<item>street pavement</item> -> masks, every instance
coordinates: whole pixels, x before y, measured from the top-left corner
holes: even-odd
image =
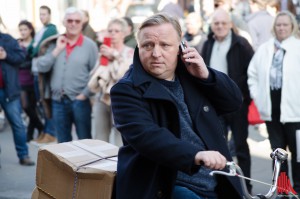
[[[36,166],[31,166],[31,167],[19,165],[18,160],[14,146],[13,142],[12,133],[8,126],[3,132],[0,132],[0,145],[1,149],[0,158],[0,162],[1,166],[0,171],[0,199],[30,199],[33,190],[35,186]],[[249,126],[249,136],[248,141],[250,148],[252,159],[252,178],[261,181],[268,183],[271,183],[272,173],[271,166],[270,151],[271,153],[269,142],[267,139],[267,135],[264,128],[256,128],[253,126]],[[260,193],[264,194],[268,192],[269,188],[268,186],[254,182],[252,182],[253,186],[253,194],[257,194]],[[30,153],[31,158],[36,161],[38,152],[39,146],[29,143],[28,145]]]

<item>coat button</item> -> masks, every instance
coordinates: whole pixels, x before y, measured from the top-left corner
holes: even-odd
[[[157,193],[157,197],[160,198],[164,197],[163,196],[163,195],[162,191],[158,191]]]
[[[209,107],[208,106],[204,106],[203,108],[204,112],[209,112]]]

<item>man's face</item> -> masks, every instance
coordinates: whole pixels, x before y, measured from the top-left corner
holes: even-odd
[[[175,70],[177,65],[179,49],[180,39],[174,27],[170,24],[163,24],[159,25],[147,27],[141,30],[140,34],[138,35],[139,45],[139,56],[144,69],[151,75],[159,79],[172,80],[174,76]]]
[[[50,21],[51,17],[47,9],[40,9],[40,20],[43,25],[47,25]]]
[[[82,20],[81,15],[78,13],[75,13],[67,15],[65,19],[64,24],[66,28],[66,33],[70,35],[79,35],[81,32],[83,23]]]
[[[229,17],[226,13],[222,12],[219,12],[213,16],[213,19],[211,25],[212,32],[213,32],[217,40],[222,41],[229,33],[231,29],[232,25],[232,24]]]

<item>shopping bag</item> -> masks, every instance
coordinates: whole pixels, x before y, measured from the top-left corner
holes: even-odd
[[[252,100],[248,108],[248,122],[250,125],[254,125],[264,123],[264,121],[260,119],[260,116],[256,106],[253,100]]]

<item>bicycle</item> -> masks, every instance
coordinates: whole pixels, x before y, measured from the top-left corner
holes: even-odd
[[[232,176],[236,176],[240,178],[240,182],[242,186],[242,189],[244,196],[245,199],[273,199],[277,197],[277,188],[284,189],[286,188],[278,187],[277,182],[278,184],[278,179],[282,162],[286,161],[288,156],[288,154],[285,150],[278,148],[277,149],[273,151],[270,155],[273,160],[275,160],[273,174],[272,180],[272,184],[269,184],[261,182],[260,181],[245,177],[240,167],[234,162],[228,162],[227,161],[226,166],[229,170],[229,172],[219,171],[214,171],[210,172],[210,175],[214,175],[218,174],[219,175]],[[264,195],[260,194],[255,195],[257,196],[252,196],[248,191],[246,186],[245,179],[254,181],[265,184],[271,186],[267,194]],[[287,190],[291,196],[296,198],[299,199],[299,197],[291,192],[290,190]]]

